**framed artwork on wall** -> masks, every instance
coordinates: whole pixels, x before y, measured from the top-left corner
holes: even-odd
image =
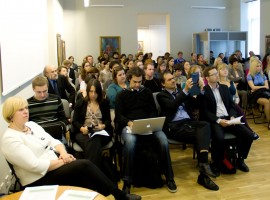
[[[144,46],[143,41],[138,41],[138,52],[143,52],[144,50]]]
[[[265,54],[270,54],[270,35],[266,35],[265,38]]]
[[[61,65],[62,63],[66,58],[66,52],[65,41],[63,40],[61,40],[62,48],[62,58]]]
[[[61,35],[59,34],[56,35],[57,43],[57,56],[58,66],[61,66],[62,60],[62,54],[63,56],[62,51],[62,44]]]
[[[119,52],[117,53],[121,54],[121,40],[120,36],[100,36],[100,55],[103,55],[104,52],[108,53],[109,56],[112,57],[113,52]]]

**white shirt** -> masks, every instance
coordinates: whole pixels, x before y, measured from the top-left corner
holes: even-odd
[[[32,134],[26,134],[22,132],[9,128],[5,132],[2,138],[1,143],[1,149],[4,156],[13,166],[16,172],[16,174],[20,179],[22,185],[26,185],[32,183],[46,175],[48,169],[50,165],[50,161],[58,159],[52,148],[61,143],[61,142],[55,139],[47,133],[45,131],[41,126],[34,122],[27,122],[26,125],[32,130]]]
[[[218,83],[216,88],[212,88],[211,85],[209,85],[212,90],[213,93],[216,101],[217,107],[216,116],[219,117],[225,116],[229,116],[225,106],[222,100],[219,90],[219,86]]]

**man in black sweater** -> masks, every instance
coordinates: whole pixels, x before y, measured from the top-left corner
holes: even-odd
[[[144,73],[143,70],[138,67],[134,67],[128,71],[127,78],[130,82],[130,88],[123,90],[118,94],[116,98],[115,117],[115,121],[118,132],[121,132],[121,137],[124,142],[123,151],[124,163],[123,167],[124,175],[123,174],[124,185],[123,189],[128,192],[130,192],[130,187],[132,183],[133,172],[134,166],[134,162],[135,150],[137,145],[138,139],[143,141],[147,137],[152,137],[151,140],[158,146],[161,151],[161,164],[162,162],[166,178],[166,183],[167,187],[170,192],[177,192],[177,186],[175,185],[173,171],[171,164],[171,160],[169,151],[168,142],[166,136],[163,131],[157,131],[152,134],[148,136],[141,136],[134,134],[130,134],[127,129],[132,128],[133,124],[133,120],[140,119],[151,118],[157,116],[157,112],[153,96],[150,90],[141,86]]]

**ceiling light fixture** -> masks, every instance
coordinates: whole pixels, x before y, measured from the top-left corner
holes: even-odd
[[[192,9],[216,9],[223,10],[227,8],[224,6],[191,6]]]
[[[90,0],[84,0],[84,7],[89,7],[90,3]]]

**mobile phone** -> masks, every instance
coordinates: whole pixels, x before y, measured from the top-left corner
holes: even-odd
[[[191,74],[191,76],[193,84],[198,84],[199,78],[199,72],[195,72]]]

